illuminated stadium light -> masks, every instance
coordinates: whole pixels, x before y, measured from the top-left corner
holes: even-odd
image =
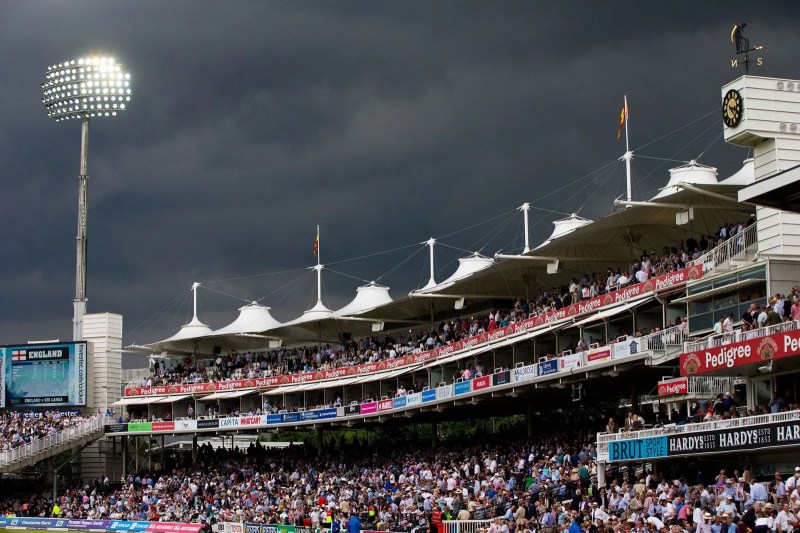
[[[119,113],[126,110],[132,96],[130,75],[113,57],[87,57],[48,66],[45,81],[42,85],[42,100],[49,116],[57,121],[105,116],[115,116]]]
[[[101,56],[90,56],[65,61],[48,66],[44,81],[41,85],[42,97],[48,116],[58,122],[73,119],[81,119],[81,159],[80,163],[76,279],[76,292],[74,300],[73,341],[83,340],[83,317],[86,312],[87,211],[88,171],[88,130],[90,118],[110,117],[126,110],[131,100],[131,76],[113,57]]]

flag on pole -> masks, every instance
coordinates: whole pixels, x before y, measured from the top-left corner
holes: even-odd
[[[627,117],[627,103],[625,103],[621,111],[617,139],[619,139],[621,135],[625,121]]]
[[[313,256],[316,257],[318,253],[319,249],[319,226],[317,226],[317,232],[316,239],[314,245],[313,252]]]

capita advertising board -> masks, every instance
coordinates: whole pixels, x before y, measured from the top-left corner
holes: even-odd
[[[426,362],[527,332],[552,323],[597,311],[605,307],[639,297],[651,292],[670,290],[685,285],[687,281],[700,278],[703,274],[702,265],[694,265],[687,268],[650,279],[643,283],[636,284],[555,310],[500,328],[455,342],[432,350],[411,354],[388,361],[377,362],[354,366],[279,376],[209,383],[126,388],[124,396],[141,396],[207,393],[255,388],[264,388],[341,378],[397,369],[402,367]]]
[[[792,356],[800,353],[800,329],[737,342],[686,353],[680,355],[680,366],[681,376],[686,376],[728,369],[741,366],[759,363],[763,364],[773,359]]]
[[[0,407],[28,408],[75,407],[85,406],[87,399],[87,371],[88,357],[87,342],[78,342],[51,344],[31,344],[0,347],[0,360],[2,368]]]
[[[609,442],[609,461],[614,462],[644,460],[657,458],[726,452],[758,450],[800,445],[800,417],[791,420],[739,427],[713,429],[706,431],[690,433],[680,433],[661,436],[613,441]]]

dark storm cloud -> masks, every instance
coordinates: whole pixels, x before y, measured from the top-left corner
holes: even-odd
[[[735,75],[727,66],[731,46],[727,39],[732,23],[747,19],[754,39],[767,43],[765,75],[796,77],[797,11],[792,2],[772,3],[420,2],[80,2],[7,2],[0,25],[0,47],[8,51],[0,107],[3,211],[0,340],[7,342],[69,336],[74,277],[75,204],[79,124],[54,124],[45,117],[37,90],[47,64],[92,51],[111,51],[133,72],[135,97],[129,112],[108,123],[92,122],[89,205],[89,311],[108,310],[125,314],[127,342],[148,342],[170,335],[187,319],[190,283],[290,270],[285,274],[209,284],[213,288],[248,299],[264,297],[276,317],[286,321],[314,303],[313,276],[298,269],[311,265],[315,224],[322,225],[322,260],[334,262],[446,235],[531,201],[537,207],[598,217],[610,209],[610,201],[624,190],[620,167],[541,200],[544,195],[616,159],[624,150],[615,135],[622,94],[630,95],[633,148],[718,108],[719,87]],[[722,130],[715,114],[678,135],[642,150],[641,154],[689,160],[711,144],[701,161],[719,167],[722,178],[736,170],[746,153],[713,140]],[[447,244],[488,254],[521,248],[520,220],[514,219],[490,240],[502,219],[443,240]],[[357,278],[376,279],[417,249],[332,266]],[[217,328],[233,319],[241,302],[206,290],[201,293],[201,318]],[[424,252],[384,280],[397,297],[427,280]],[[635,165],[639,198],[665,184],[669,165],[643,159]],[[335,308],[351,298],[358,281],[329,272],[325,277],[326,303]],[[533,235],[546,238],[558,213],[536,211]],[[460,252],[442,246],[438,253],[440,276],[449,275]],[[709,132],[684,149],[687,143],[709,126]]]

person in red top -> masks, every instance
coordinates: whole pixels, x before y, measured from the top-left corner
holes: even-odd
[[[444,533],[443,529],[442,514],[440,507],[437,504],[432,511],[432,516],[431,520],[433,527],[432,533]]]

